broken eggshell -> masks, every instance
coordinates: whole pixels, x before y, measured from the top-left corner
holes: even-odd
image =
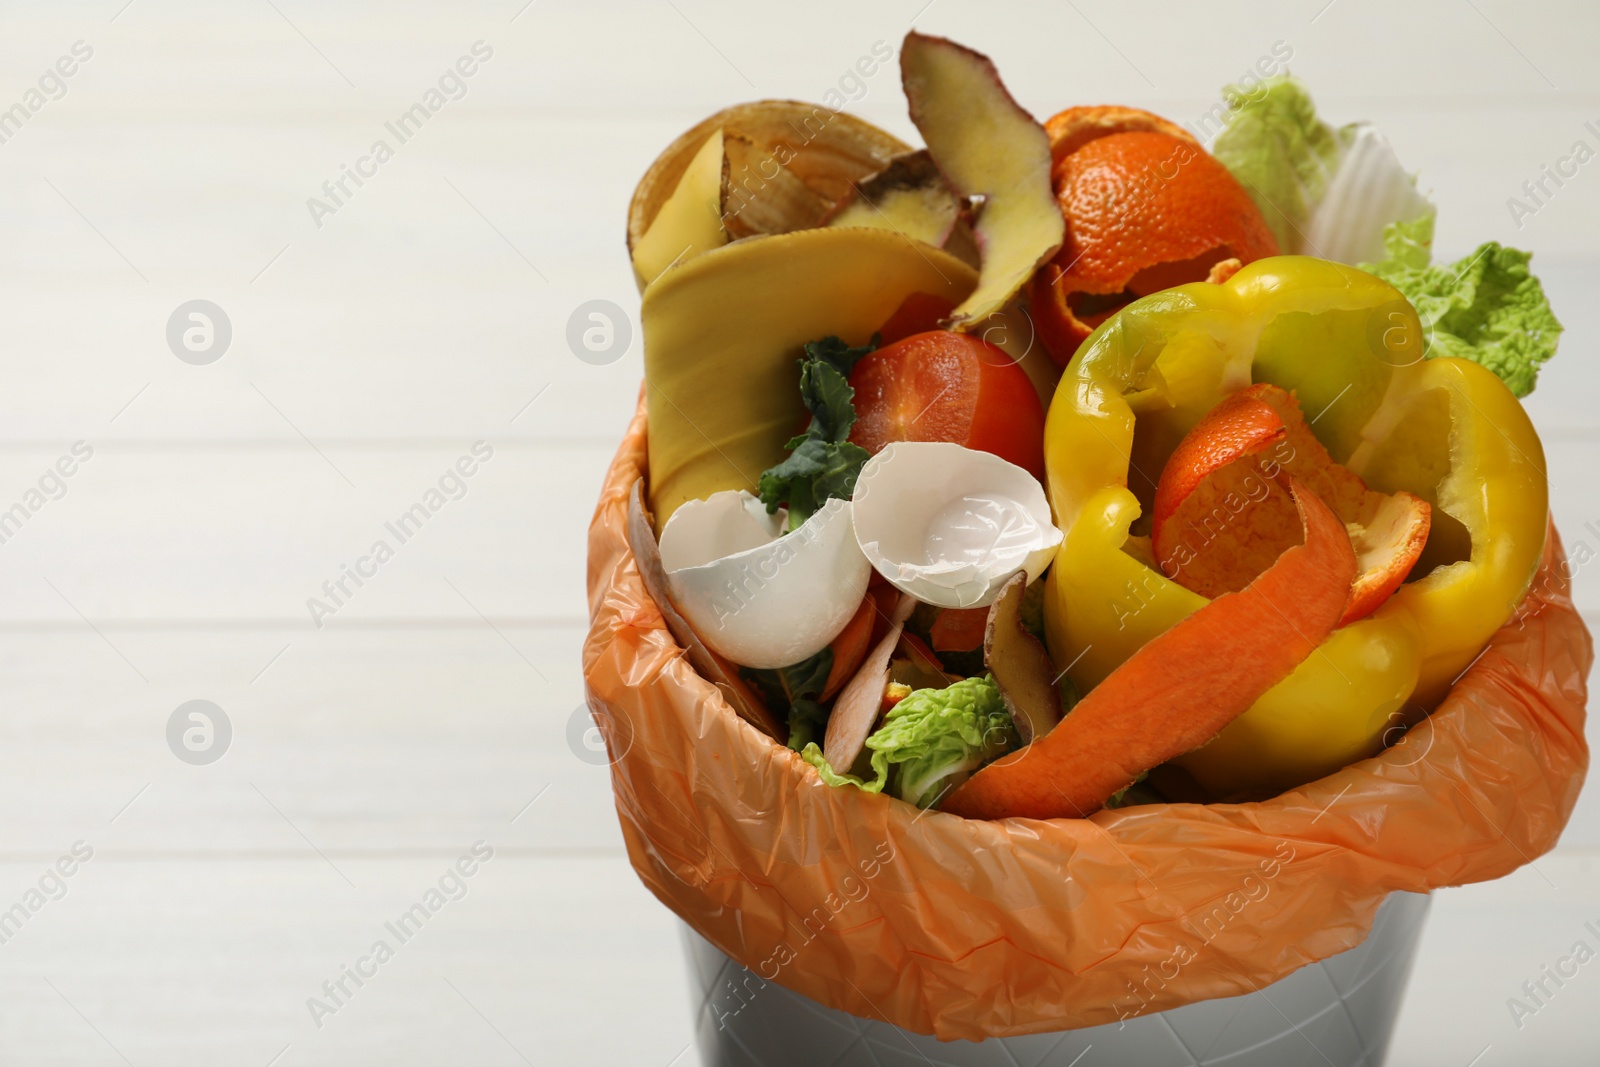
[[[854,536],[850,501],[831,499],[795,531],[784,534],[787,512],[769,515],[760,500],[744,490],[717,492],[704,500],[687,502],[675,511],[660,534],[660,554],[674,602],[709,647],[738,664],[759,669],[779,668],[803,661],[827,646],[857,612],[872,571]]]
[[[1029,582],[1039,578],[1064,536],[1052,523],[1048,502],[1041,484],[1024,469],[991,454],[944,442],[899,442],[888,445],[865,465],[857,482],[854,498],[855,531],[863,553],[877,571],[903,592],[942,608],[988,607],[1015,573],[1026,570]]]

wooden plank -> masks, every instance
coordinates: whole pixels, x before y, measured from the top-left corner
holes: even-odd
[[[178,1063],[231,1063],[298,1067],[341,1063],[518,1065],[532,1063],[695,1064],[677,920],[647,894],[620,858],[495,855],[466,878],[446,883],[437,912],[395,934],[387,927],[426,896],[478,838],[468,838],[428,856],[394,860],[342,859],[354,889],[318,860],[125,861],[101,852],[66,881],[67,895],[44,905],[0,951],[1,1045],[9,1062],[43,1064]],[[0,893],[7,906],[36,884],[48,862],[0,865]],[[335,1001],[321,988],[370,955],[380,939],[389,945],[393,958],[361,965],[374,975]],[[311,997],[332,1008],[331,1014],[307,1007]]]
[[[133,855],[216,850],[279,855],[370,854],[449,847],[466,835],[489,833],[503,846],[617,854],[621,845],[606,766],[584,704],[580,667],[581,628],[473,625],[368,629],[333,626],[313,634],[274,629],[160,628],[107,633],[116,648],[89,632],[11,633],[0,646],[0,703],[13,710],[0,728],[0,855],[39,854],[80,836]],[[167,723],[179,705],[196,698],[215,702],[229,719],[233,736],[223,758],[202,767],[183,763],[168,749]]]
[[[201,619],[266,620],[300,627],[307,634],[356,619],[507,617],[574,622],[586,616],[583,565],[587,527],[614,445],[487,443],[493,457],[479,462],[468,439],[397,450],[365,443],[320,448],[302,440],[272,448],[212,444],[168,450],[103,444],[66,484],[66,494],[3,530],[10,538],[0,545],[0,616],[62,622]],[[26,498],[63,449],[0,454],[1,511]],[[323,585],[359,567],[369,577],[360,587],[348,579],[330,595]],[[460,479],[455,465],[465,457],[477,472]],[[312,597],[335,613],[313,620]],[[393,555],[380,564],[372,550],[381,541]]]

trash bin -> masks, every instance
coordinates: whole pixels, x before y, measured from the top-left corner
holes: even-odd
[[[1384,1060],[1430,901],[1428,895],[1394,892],[1382,903],[1367,939],[1355,948],[1307,966],[1253,994],[1204,1001],[1103,1026],[1017,1037],[947,1042],[835,1010],[756,975],[735,963],[688,926],[682,927],[690,969],[697,1041],[704,1067],[1106,1067],[1380,1067]]]
[[[1592,641],[1570,597],[1570,566],[1551,527],[1540,572],[1522,606],[1430,715],[1377,755],[1269,799],[1241,803],[1139,805],[1079,819],[981,821],[918,810],[891,797],[823,785],[812,766],[742,720],[720,690],[687,659],[644,583],[627,535],[629,503],[645,471],[647,420],[642,402],[604,485],[589,536],[590,631],[583,648],[586,698],[606,743],[620,827],[632,866],[647,889],[687,923],[757,973],[729,970],[719,956],[695,971],[709,998],[698,1005],[711,1063],[845,1063],[855,1049],[870,1063],[981,1063],[997,1051],[1006,1067],[1066,1062],[1098,1040],[1079,1065],[1103,1063],[1118,1042],[1164,1042],[1170,1057],[1136,1047],[1122,1063],[1368,1063],[1384,1051],[1405,957],[1387,947],[1397,936],[1409,952],[1422,901],[1391,895],[1498,879],[1553,846],[1575,805],[1589,760],[1583,734]],[[1392,978],[1343,981],[1346,954],[1369,934],[1384,905],[1379,931],[1354,959],[1395,960]],[[975,1044],[940,1044],[874,1026],[868,1019]],[[711,986],[762,990],[748,1001],[709,1000]],[[1168,1010],[1152,1022],[1120,1024],[1139,1010]],[[1253,1054],[1290,1038],[1305,1048]],[[761,984],[768,974],[810,1001]],[[1053,1041],[1065,1058],[1045,1059]]]

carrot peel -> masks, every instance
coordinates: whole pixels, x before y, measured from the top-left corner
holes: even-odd
[[[962,652],[979,648],[983,643],[989,616],[989,607],[941,610],[933,622],[930,631],[930,643],[934,652]]]
[[[1094,689],[1052,730],[1021,751],[984,767],[943,801],[941,810],[976,819],[1085,817],[1144,771],[1204,744],[1315,651],[1339,623],[1349,600],[1358,562],[1345,527],[1331,510],[1297,479],[1288,477],[1288,488],[1304,528],[1304,543],[1288,548],[1244,590],[1219,596],[1137,651]]]
[[[833,661],[820,699],[825,701],[835,695],[853,677],[871,645],[874,621],[878,610],[876,598],[868,592],[855,614],[830,644],[833,654]]]

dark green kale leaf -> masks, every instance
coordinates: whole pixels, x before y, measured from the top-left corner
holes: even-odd
[[[786,443],[792,455],[760,475],[759,496],[771,514],[787,503],[789,530],[796,529],[830,498],[849,498],[869,453],[847,440],[856,418],[848,375],[858,361],[877,347],[879,339],[876,335],[868,345],[851,347],[834,335],[803,345],[805,355],[799,360],[801,397],[813,417],[806,431]]]
[[[775,715],[787,716],[789,728],[789,746],[797,751],[803,749],[806,743],[820,739],[828,714],[818,700],[825,687],[833,666],[833,649],[826,647],[806,660],[782,668],[768,669],[740,668],[741,677],[756,688]]]

